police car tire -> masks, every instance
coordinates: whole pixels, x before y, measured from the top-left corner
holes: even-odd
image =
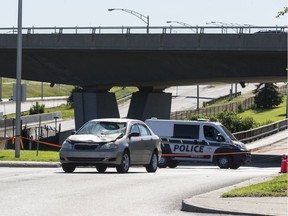
[[[154,151],[151,157],[150,163],[147,165],[146,166],[146,171],[149,172],[156,172],[158,163],[158,156],[156,152]]]
[[[76,166],[75,165],[67,164],[62,164],[62,168],[65,173],[73,173],[76,168]]]
[[[240,164],[232,164],[230,167],[230,169],[238,169],[240,166]]]
[[[178,161],[174,161],[170,160],[168,164],[169,169],[170,168],[174,168],[178,166],[179,164],[179,162]]]
[[[104,173],[106,171],[107,167],[106,165],[98,164],[100,165],[96,165],[96,170],[100,173]]]
[[[158,167],[161,168],[166,168],[167,166],[167,162],[168,158],[164,156],[162,156],[158,164]]]
[[[228,169],[231,165],[231,160],[230,156],[226,155],[222,155],[224,156],[219,156],[218,159],[218,164],[219,168],[224,169]]]

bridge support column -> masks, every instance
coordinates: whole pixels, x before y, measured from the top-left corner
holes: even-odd
[[[120,117],[118,108],[116,98],[114,93],[109,93],[83,92],[76,92],[73,94],[74,104],[74,108],[75,124],[76,130],[80,128],[83,124],[92,119],[99,118],[118,118]]]
[[[161,92],[159,93],[143,92],[139,91],[132,94],[132,96],[128,113],[128,118],[131,118],[143,120],[143,121],[149,118],[154,117],[164,119],[170,119],[171,105],[172,94],[170,93],[165,93]]]

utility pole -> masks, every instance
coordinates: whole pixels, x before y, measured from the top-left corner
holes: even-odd
[[[16,129],[15,148],[15,157],[18,158],[20,157],[20,146],[21,126],[21,89],[22,69],[22,0],[18,0],[18,24],[17,43],[17,64],[16,69],[17,67],[16,74]]]
[[[0,77],[0,103],[2,100],[2,77]]]

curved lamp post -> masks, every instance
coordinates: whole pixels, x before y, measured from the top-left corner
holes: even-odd
[[[189,24],[183,22],[177,21],[166,21],[166,23],[176,23],[183,26],[188,27],[194,32],[196,31],[192,28],[194,27]]]
[[[143,22],[147,24],[147,33],[149,33],[149,16],[145,16],[140,13],[137,12],[132,10],[119,8],[110,8],[112,9],[108,9],[108,11],[120,10],[131,14],[142,20]]]
[[[248,27],[253,25],[247,24],[243,24],[243,25],[236,23],[229,23],[214,21],[209,22],[211,23],[207,23],[205,24],[209,25],[211,24],[216,26],[229,27],[230,29],[230,26],[232,30],[236,32],[237,32],[237,27]],[[226,32],[227,34],[227,29],[227,27],[225,33]],[[233,28],[234,26],[236,29],[236,30]]]
[[[188,27],[194,32],[196,31],[194,29],[193,31],[193,26],[192,26],[189,24],[183,22],[177,21],[166,21],[166,23],[176,23],[183,26]],[[199,110],[199,85],[197,85],[197,110]]]

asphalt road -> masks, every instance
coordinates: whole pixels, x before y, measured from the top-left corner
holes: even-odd
[[[75,172],[71,174],[64,173],[61,168],[0,168],[0,202],[1,216],[26,216],[67,215],[94,215],[117,215],[121,216],[138,215],[164,215],[181,215],[200,215],[202,214],[181,212],[181,204],[182,200],[198,194],[235,184],[256,177],[262,177],[276,175],[279,170],[277,164],[272,167],[263,167],[243,166],[236,170],[224,170],[220,169],[216,166],[206,165],[182,165],[174,169],[160,169],[155,173],[147,173],[145,168],[139,167],[131,168],[128,174],[120,174],[116,173],[114,168],[108,168],[107,172],[103,174],[96,172],[95,168],[77,168]]]
[[[194,163],[184,163],[174,169],[158,169],[156,173],[147,173],[144,167],[132,167],[127,174],[117,174],[115,168],[108,168],[106,173],[102,174],[97,172],[94,167],[84,168],[77,168],[74,173],[70,174],[64,173],[61,168],[22,168],[0,167],[0,204],[1,216],[26,216],[71,215],[92,215],[117,215],[121,216],[140,215],[160,215],[182,216],[191,215],[204,215],[197,213],[185,212],[181,211],[182,201],[196,195],[233,185],[252,178],[277,176],[280,169],[280,158],[283,153],[287,152],[287,139],[278,138],[288,131],[284,131],[256,142],[269,143],[271,144],[260,151],[253,151],[252,163],[235,170],[227,170],[221,169],[209,163],[204,164]],[[270,160],[270,155],[275,156],[276,160]],[[254,146],[255,142],[250,144]]]
[[[96,172],[95,168],[77,168],[75,172],[71,174],[64,173],[61,168],[10,168],[0,167],[0,202],[1,216],[31,216],[35,215],[39,216],[54,215],[117,215],[121,216],[138,215],[176,215],[204,215],[195,213],[185,212],[181,211],[181,200],[191,197],[195,195],[231,185],[256,177],[261,177],[277,175],[280,168],[278,161],[279,156],[283,153],[283,146],[287,148],[287,144],[285,140],[267,148],[266,151],[252,153],[259,159],[250,165],[241,167],[236,170],[222,170],[217,167],[210,164],[183,164],[175,169],[160,169],[155,173],[147,173],[144,167],[136,167],[131,168],[128,174],[120,174],[116,173],[114,168],[109,168],[106,173],[102,174]],[[180,98],[182,94],[178,88],[178,96],[173,98]],[[194,97],[182,96],[182,98],[192,98]],[[272,156],[275,160],[268,160]],[[186,90],[188,95],[190,90]]]

